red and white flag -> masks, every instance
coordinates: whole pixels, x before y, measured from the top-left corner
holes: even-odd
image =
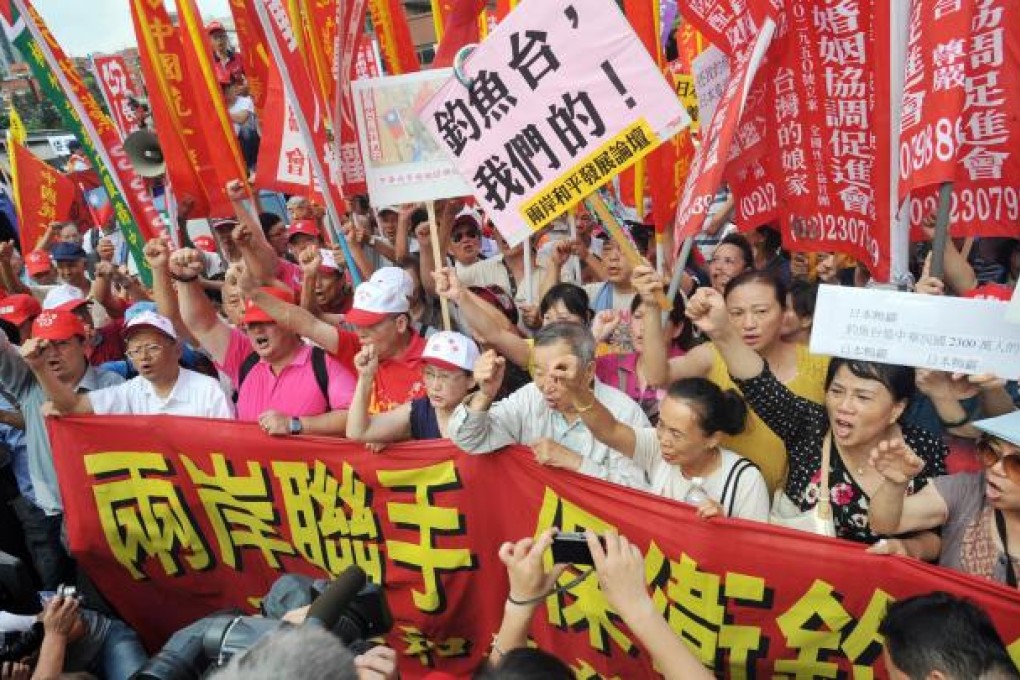
[[[117,55],[105,56],[95,55],[92,60],[96,78],[108,109],[122,136],[125,137],[139,129],[143,121],[139,120],[140,112],[137,108],[137,93],[131,81],[126,63],[122,57]]]

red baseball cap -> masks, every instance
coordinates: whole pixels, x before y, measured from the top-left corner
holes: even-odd
[[[32,326],[32,337],[40,338],[52,341],[63,341],[76,336],[85,337],[85,328],[82,322],[74,313],[64,310],[45,310],[37,316]]]
[[[0,302],[0,318],[18,326],[40,314],[42,309],[40,304],[33,295],[23,294],[13,294],[3,298]]]
[[[242,320],[243,324],[262,323],[277,323],[277,321],[262,309],[255,304],[253,300],[250,298],[246,301],[244,314]],[[295,297],[292,291],[274,287],[261,287],[259,290],[290,304],[295,304]]]
[[[302,219],[292,222],[287,229],[287,234],[288,240],[298,235],[306,235],[319,238],[320,234],[317,224],[314,220],[306,219]]]
[[[217,21],[212,21],[206,25],[206,30],[208,34],[219,32],[225,32],[225,28],[221,22]]]
[[[52,262],[49,253],[44,250],[34,250],[25,257],[25,262],[28,273],[32,276],[52,270]]]

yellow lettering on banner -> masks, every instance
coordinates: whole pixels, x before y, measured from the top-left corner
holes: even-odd
[[[854,663],[854,676],[863,680],[870,680],[873,676],[872,666],[881,653],[883,641],[879,628],[889,606],[895,599],[883,590],[875,590],[864,612],[858,620],[853,630],[845,637],[841,647],[846,657]]]
[[[100,482],[92,485],[98,514],[104,534],[114,556],[130,573],[136,581],[148,578],[141,568],[146,557],[156,557],[168,576],[178,576],[182,570],[179,560],[182,555],[192,569],[201,570],[211,567],[213,561],[187,506],[171,479],[175,474],[162,455],[155,453],[110,452],[84,456],[85,471]],[[163,478],[146,478],[146,473]]]
[[[166,49],[165,42],[167,38],[173,35],[174,29],[172,25],[157,18],[152,18],[147,24],[146,29],[150,36],[157,41],[157,52],[165,52]]]
[[[519,207],[519,213],[532,230],[537,230],[558,215],[573,207],[617,174],[629,167],[653,150],[658,144],[657,136],[645,119],[641,118],[612,138],[604,142],[601,146],[572,167],[561,174],[553,181],[545,185],[540,192]]]
[[[1008,646],[1007,651],[1012,660],[1014,664],[1020,667],[1020,637],[1012,643],[1012,644]]]
[[[785,638],[789,648],[799,650],[796,660],[777,660],[775,667],[776,673],[787,673],[796,680],[807,680],[815,678],[836,678],[840,674],[836,662],[823,661],[822,657],[833,657],[840,648],[842,630],[853,622],[853,618],[834,595],[832,585],[816,579],[810,588],[791,608],[775,619]]]
[[[184,77],[179,55],[172,53],[161,53],[159,56],[161,71],[166,78],[171,81],[182,82]]]
[[[413,626],[400,626],[403,633],[400,639],[406,644],[402,654],[409,657],[416,657],[423,666],[431,668],[435,665],[436,657],[443,658],[460,658],[470,656],[472,644],[469,639],[456,637],[437,642],[433,641],[423,631]]]
[[[188,116],[192,115],[193,111],[185,105],[183,94],[179,88],[171,85],[170,92],[174,112],[178,117],[183,116]]]
[[[728,662],[727,675],[733,680],[742,680],[749,677],[754,677],[754,664],[756,659],[765,653],[765,644],[760,627],[726,623],[721,628],[719,634],[719,647],[728,651]],[[724,592],[727,599],[744,605],[761,606],[767,601],[769,593],[764,578],[737,573],[726,572],[724,584]]]
[[[378,520],[370,506],[368,489],[349,464],[343,463],[340,483],[321,460],[311,465],[299,462],[273,462],[272,467],[281,488],[293,545],[302,558],[336,577],[350,565],[358,565],[366,572],[373,583],[380,584],[384,582],[384,562],[380,556]]]
[[[603,676],[584,659],[577,659],[578,665],[570,667],[575,680],[620,680],[620,676]]]
[[[387,539],[386,544],[389,557],[394,563],[421,571],[424,584],[424,591],[412,590],[412,597],[416,607],[424,613],[437,613],[445,610],[445,592],[439,579],[439,572],[466,570],[476,568],[476,560],[468,548],[449,549],[435,547],[437,535],[463,534],[466,530],[462,516],[456,508],[438,507],[432,504],[434,493],[460,488],[461,484],[456,467],[451,460],[428,467],[404,470],[378,470],[379,484],[391,489],[413,491],[415,503],[387,502],[388,519],[395,525],[407,528],[416,528],[420,533],[419,543],[413,543]]]
[[[247,462],[248,476],[235,475],[230,464],[223,455],[211,453],[212,473],[206,473],[186,455],[181,455],[181,460],[191,479],[208,516],[219,546],[222,562],[236,570],[239,566],[241,549],[255,549],[260,551],[266,563],[275,570],[282,566],[277,555],[294,555],[294,548],[287,542],[279,538],[276,513],[264,470],[254,461]]]
[[[591,576],[564,593],[553,593],[546,600],[549,622],[560,628],[588,631],[590,646],[604,653],[609,653],[609,639],[613,640],[624,652],[629,653],[634,649],[634,643],[615,623],[610,617],[611,610],[601,592],[597,579]],[[536,536],[552,527],[559,527],[563,532],[582,531],[587,528],[601,534],[613,526],[571,503],[562,499],[547,487],[539,515]],[[569,566],[560,577],[557,584],[563,585],[575,580],[580,572]],[[551,555],[546,555],[546,560],[551,564]]]

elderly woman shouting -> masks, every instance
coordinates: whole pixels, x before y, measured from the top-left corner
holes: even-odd
[[[784,441],[789,457],[789,472],[785,487],[788,498],[804,512],[813,508],[820,502],[830,502],[837,537],[870,544],[880,541],[868,525],[868,500],[884,482],[881,475],[868,462],[871,451],[880,445],[902,440],[904,445],[925,462],[925,473],[914,478],[903,490],[907,495],[919,492],[933,475],[944,474],[945,444],[925,430],[898,422],[914,389],[914,371],[910,368],[836,358],[831,361],[826,377],[824,406],[797,396],[774,377],[766,361],[745,343],[729,320],[723,297],[713,289],[699,289],[686,310],[690,319],[709,336],[725,361],[727,369],[751,408]],[[821,498],[822,462],[828,452],[829,499]]]

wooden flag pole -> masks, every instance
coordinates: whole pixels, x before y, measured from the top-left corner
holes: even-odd
[[[623,229],[599,194],[595,192],[585,199],[589,206],[593,209],[605,228],[621,250],[621,252],[631,265],[635,267],[644,264],[645,260],[625,233]],[[655,297],[664,311],[673,308],[663,292],[659,291]]]
[[[434,201],[428,201],[426,204],[430,228],[430,238],[433,254],[434,267],[438,270],[443,265],[443,261],[439,237],[439,227],[436,215]],[[448,300],[440,296],[441,313],[443,326],[444,330],[448,331],[452,330],[451,320]],[[423,277],[431,274],[427,272],[422,272]]]

